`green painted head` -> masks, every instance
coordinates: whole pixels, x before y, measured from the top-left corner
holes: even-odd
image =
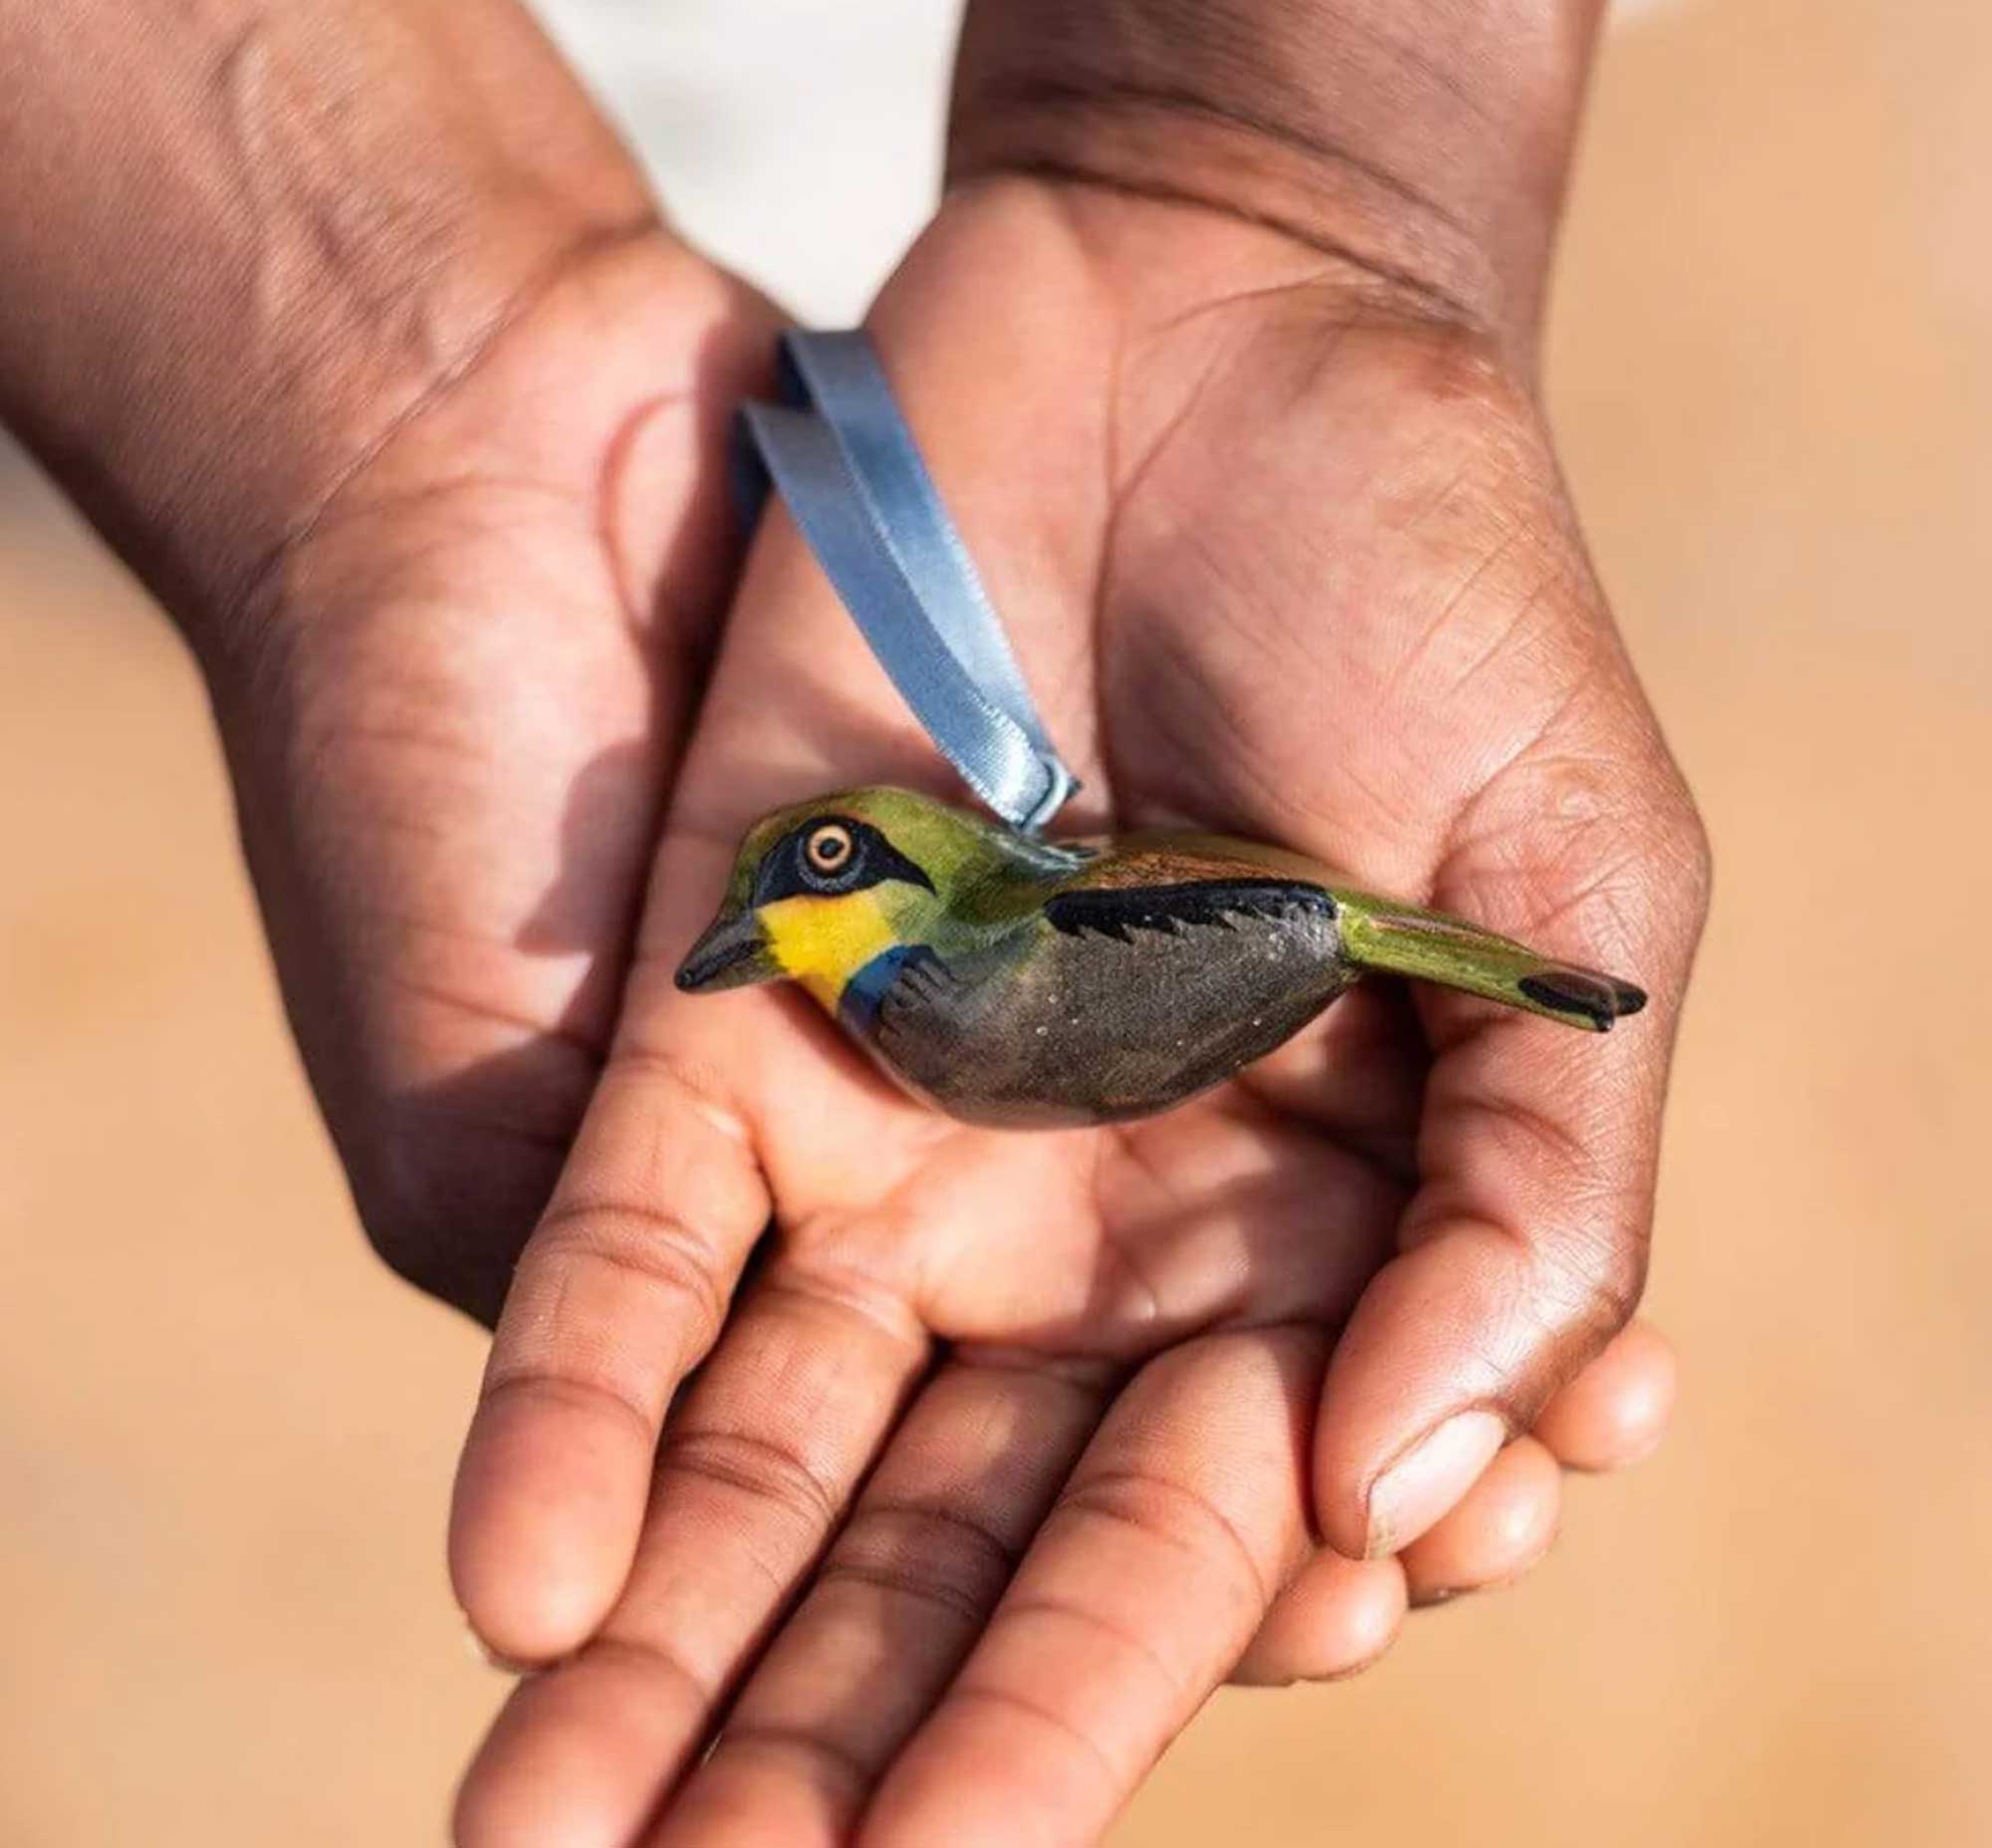
[[[1033,841],[989,818],[903,789],[877,785],[824,796],[774,812],[752,827],[742,842],[719,913],[684,959],[675,978],[681,990],[719,989],[784,978],[800,980],[833,1011],[846,982],[873,957],[898,945],[939,945],[981,931],[1016,912],[1004,902],[1019,882],[1064,862],[1058,850]]]

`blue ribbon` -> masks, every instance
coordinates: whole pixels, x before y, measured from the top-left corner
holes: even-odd
[[[748,402],[740,412],[736,450],[737,487],[751,522],[773,485],[872,651],[934,742],[983,802],[1015,827],[1035,832],[1079,786],[1049,738],[993,606],[918,451],[869,334],[789,332],[780,343],[782,403]]]

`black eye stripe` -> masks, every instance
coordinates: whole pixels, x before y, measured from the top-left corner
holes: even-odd
[[[751,902],[759,906],[792,897],[838,897],[894,880],[933,890],[932,883],[923,870],[895,849],[881,832],[870,824],[847,816],[818,816],[800,825],[768,852],[759,869]],[[841,830],[847,843],[843,857],[827,868],[816,855],[819,841],[833,829]]]

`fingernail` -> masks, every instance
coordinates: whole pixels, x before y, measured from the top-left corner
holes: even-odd
[[[1506,1437],[1505,1421],[1494,1411],[1476,1410],[1455,1415],[1416,1444],[1380,1476],[1370,1492],[1366,1556],[1371,1559],[1393,1554],[1426,1531],[1456,1504],[1501,1449]]]

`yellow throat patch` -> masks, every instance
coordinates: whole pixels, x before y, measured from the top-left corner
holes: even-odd
[[[785,974],[801,982],[825,1008],[835,1014],[845,985],[860,969],[900,940],[871,889],[839,897],[798,896],[775,901],[761,908],[759,915],[775,957]]]

